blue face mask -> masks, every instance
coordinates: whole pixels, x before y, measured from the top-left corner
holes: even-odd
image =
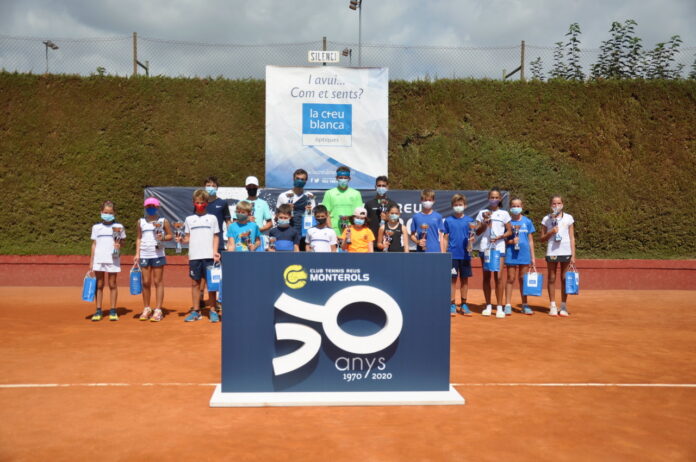
[[[278,219],[277,222],[278,226],[281,227],[288,227],[290,223],[290,220],[288,219]]]
[[[359,226],[364,225],[365,221],[364,219],[358,218],[354,218],[354,224]]]
[[[153,216],[157,214],[158,212],[158,208],[154,207],[148,207],[144,210],[146,210],[146,212],[149,216]]]
[[[210,186],[206,186],[205,189],[208,194],[212,196],[216,196],[217,188],[215,187]]]
[[[241,222],[243,222],[247,220],[248,219],[248,215],[245,213],[236,213],[236,219]]]
[[[306,182],[306,180],[299,179],[295,179],[293,183],[293,186],[297,188],[302,188],[305,186]]]
[[[339,186],[343,188],[347,187],[348,183],[349,183],[349,179],[341,178],[340,177],[337,181]]]
[[[518,215],[522,213],[522,208],[520,207],[512,207],[511,209],[510,207],[510,212],[514,215]]]
[[[105,222],[111,222],[115,220],[115,216],[112,214],[101,213],[101,219]]]
[[[381,196],[383,196],[387,193],[388,189],[387,187],[377,187],[376,190],[377,194]]]
[[[395,214],[390,214],[389,217],[390,220],[393,221],[398,221],[400,216],[401,215]]]

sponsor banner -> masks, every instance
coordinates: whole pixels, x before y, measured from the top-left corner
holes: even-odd
[[[450,334],[449,293],[451,259],[448,254],[246,253],[225,251],[222,258],[223,286],[222,361],[222,392],[393,391],[445,391],[449,389],[449,356]]]
[[[336,186],[336,168],[341,165],[349,166],[352,171],[353,186],[360,189],[373,187],[376,176],[388,174],[388,70],[381,68],[305,67],[288,67],[266,66],[266,183],[269,187],[288,188],[292,186],[292,172],[301,167],[309,172],[308,188],[329,189]]]
[[[144,198],[153,196],[161,200],[160,214],[172,222],[183,221],[187,215],[193,214],[192,195],[197,188],[189,187],[149,187],[144,189]],[[474,218],[478,212],[487,207],[487,191],[469,190],[458,191],[452,190],[435,190],[436,198],[434,210],[440,213],[444,218],[453,214],[450,201],[451,197],[456,193],[464,195],[467,199],[465,214]],[[401,218],[410,230],[410,220],[413,215],[421,211],[420,196],[420,190],[390,190],[387,197],[399,204],[401,211]],[[241,200],[245,199],[247,195],[245,188],[233,187],[221,187],[218,191],[219,197],[226,200],[231,208],[231,215],[234,216],[234,205]],[[258,193],[259,197],[267,201],[274,215],[278,196],[286,191],[282,189],[261,189]],[[375,197],[375,192],[362,190],[363,203]],[[324,191],[312,190],[316,200],[317,204],[321,203]],[[509,204],[509,195],[507,191],[503,191],[503,208],[507,209]],[[165,242],[165,247],[175,248],[174,242]]]

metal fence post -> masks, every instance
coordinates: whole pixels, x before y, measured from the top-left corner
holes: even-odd
[[[322,50],[325,51],[327,50],[327,41],[326,36],[323,36],[323,41]],[[326,62],[323,62],[322,65],[325,66],[326,66]]]
[[[520,79],[523,83],[525,80],[525,41],[523,40],[521,41],[520,64]]]
[[[133,32],[133,76],[137,76],[138,69],[137,68],[138,64],[136,63],[138,62],[137,57],[137,32]]]

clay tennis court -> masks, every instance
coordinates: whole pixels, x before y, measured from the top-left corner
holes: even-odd
[[[694,460],[696,456],[696,334],[696,291],[586,291],[570,300],[571,318],[552,318],[541,312],[545,298],[531,298],[540,311],[533,316],[514,315],[505,319],[457,316],[452,323],[451,380],[467,401],[465,406],[243,408],[208,408],[208,403],[220,370],[220,326],[203,321],[191,324],[182,321],[189,292],[183,288],[167,288],[169,315],[159,324],[135,320],[141,297],[129,296],[127,287],[120,288],[121,318],[118,322],[86,320],[94,305],[79,301],[80,287],[0,287],[0,407],[0,460],[8,460],[338,460],[540,460]],[[482,292],[474,289],[469,301],[480,312]]]

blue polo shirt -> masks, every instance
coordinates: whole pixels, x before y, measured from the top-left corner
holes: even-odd
[[[425,214],[421,212],[413,215],[411,225],[411,234],[417,233],[417,236],[420,241],[421,235],[421,226],[426,223],[428,226],[426,242],[426,248],[425,252],[440,252],[440,241],[439,232],[443,230],[442,218],[441,214],[433,210],[430,214]],[[417,251],[423,251],[419,246]]]
[[[207,209],[207,213],[213,215],[217,218],[218,224],[218,229],[217,233],[219,238],[219,248],[223,250],[224,246],[225,238],[222,233],[223,225],[226,221],[230,220],[231,218],[227,201],[219,198],[217,198],[213,201],[208,203]]]
[[[468,239],[471,231],[469,225],[475,221],[471,217],[464,215],[458,219],[454,215],[446,217],[443,227],[443,232],[448,235],[448,247],[447,251],[452,254],[452,259],[465,260],[470,260],[471,257],[467,250]]]
[[[529,242],[529,234],[536,232],[532,221],[528,218],[524,216],[521,216],[520,220],[510,222],[511,227],[513,230],[513,235],[510,239],[514,236],[515,227],[519,225],[519,250],[514,249],[514,244],[506,244],[505,263],[511,265],[527,265],[531,264],[531,260]]]

